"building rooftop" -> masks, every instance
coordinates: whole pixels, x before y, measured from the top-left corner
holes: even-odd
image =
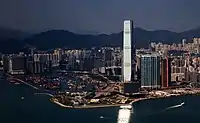
[[[146,54],[140,56],[142,57],[159,57],[161,55],[156,53],[154,54]]]

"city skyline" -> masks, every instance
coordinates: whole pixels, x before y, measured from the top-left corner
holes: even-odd
[[[0,72],[1,100],[0,104],[3,114],[0,121],[7,122],[19,122],[23,123],[28,121],[43,122],[43,121],[64,123],[69,122],[77,123],[82,122],[90,123],[101,122],[117,123],[132,122],[153,123],[158,122],[169,123],[178,122],[187,123],[188,121],[196,123],[199,119],[197,116],[200,112],[192,110],[198,109],[198,96],[200,94],[200,19],[198,10],[200,1],[196,0],[167,0],[153,0],[149,1],[145,0],[127,0],[123,1],[105,0],[98,1],[86,0],[31,0],[1,0],[0,5]]]
[[[188,43],[184,40],[178,44],[174,43],[172,45],[159,43],[151,42],[148,49],[135,49],[135,33],[133,29],[134,24],[132,20],[124,20],[123,47],[94,47],[87,49],[72,48],[72,49],[59,47],[42,51],[31,47],[26,47],[23,51],[15,53],[4,53],[0,54],[1,61],[0,67],[6,78],[6,82],[17,85],[24,84],[45,93],[34,93],[35,95],[39,95],[43,94],[51,96],[50,101],[65,108],[92,108],[112,106],[120,106],[120,109],[128,110],[132,110],[132,104],[136,102],[148,99],[157,99],[176,96],[193,95],[200,94],[199,86],[200,84],[200,38],[194,38],[192,43]],[[186,102],[182,102],[179,106],[183,106]],[[135,72],[135,64],[137,64],[137,69]],[[24,96],[20,98],[24,101]],[[119,116],[119,119],[124,117]]]
[[[0,12],[1,18],[0,23],[0,27],[6,27],[31,32],[40,32],[53,29],[58,29],[67,30],[78,33],[80,32],[89,33],[112,33],[121,31],[123,27],[121,25],[122,21],[127,19],[134,20],[136,23],[135,27],[140,27],[144,29],[151,30],[168,30],[178,32],[180,32],[198,27],[200,26],[199,22],[200,18],[198,17],[199,13],[198,9],[199,1],[195,0],[191,1],[185,0],[168,1],[164,0],[154,0],[150,1],[128,0],[126,2],[120,1],[104,1],[104,0],[96,2],[88,1],[90,0],[80,1],[75,0],[73,1],[66,1],[62,0],[58,1],[48,0],[39,1],[39,0],[26,2],[28,1],[22,0],[17,1],[11,0],[5,0],[0,2]]]

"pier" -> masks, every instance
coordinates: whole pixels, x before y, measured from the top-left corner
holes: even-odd
[[[6,74],[7,76],[12,77],[12,79],[20,82],[33,88],[37,90],[38,90],[40,89],[36,87],[20,79],[14,77],[8,74]]]
[[[20,79],[15,78],[11,78],[13,79],[23,83],[35,89],[39,90],[40,89],[36,87]]]
[[[54,97],[52,94],[48,93],[33,93],[36,95],[46,95],[52,97]]]

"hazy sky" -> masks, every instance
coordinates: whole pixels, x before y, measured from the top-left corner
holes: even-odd
[[[143,28],[152,30],[159,29],[163,29],[175,31],[182,31],[200,26],[200,9],[199,11],[200,0],[0,0],[0,27],[9,27],[26,31],[36,32],[51,29],[64,29],[76,32],[92,31],[104,33],[113,32],[118,32],[123,28],[123,19],[131,19],[135,21],[135,26]]]

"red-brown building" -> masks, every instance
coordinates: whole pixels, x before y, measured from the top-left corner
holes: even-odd
[[[163,58],[162,57],[161,64],[161,85],[164,89],[164,87],[168,87],[170,82],[171,82],[171,59],[167,57]]]

